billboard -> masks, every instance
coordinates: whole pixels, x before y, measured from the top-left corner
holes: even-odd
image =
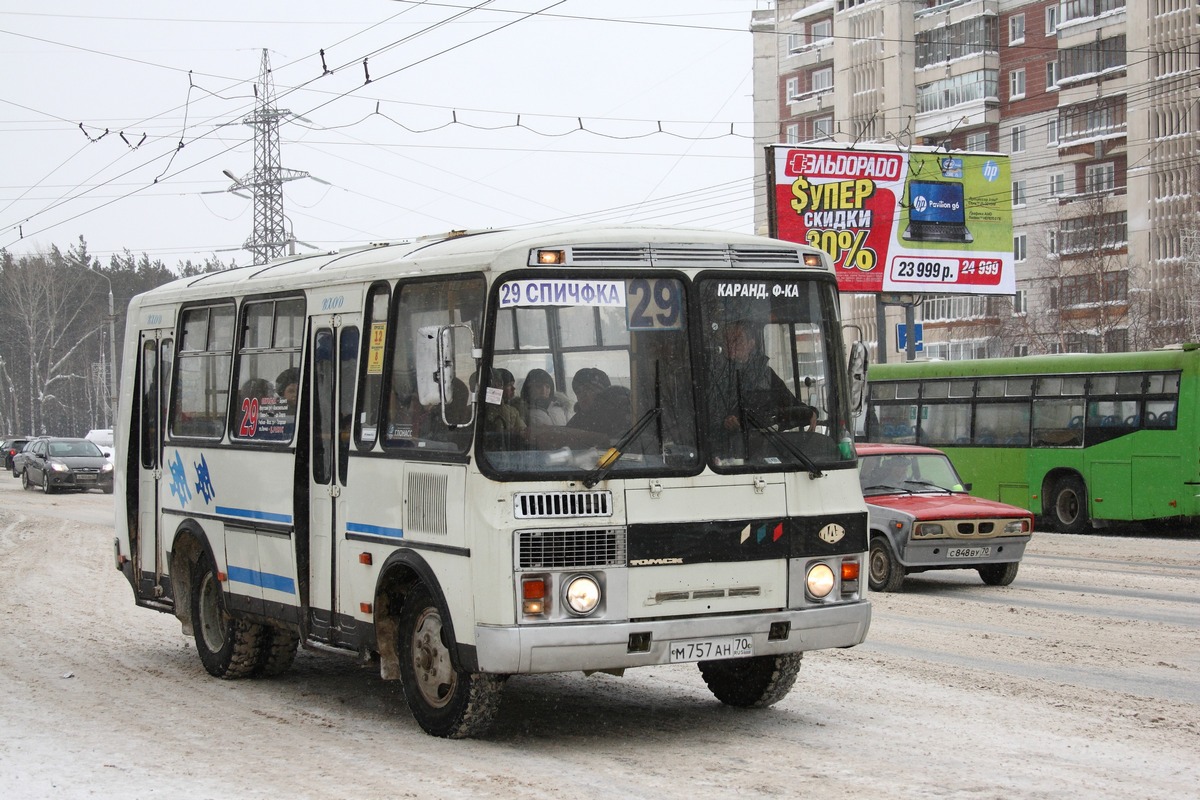
[[[786,240],[811,244],[829,253],[834,262],[840,291],[872,293],[1015,294],[1010,170],[1007,156],[1002,154],[878,146],[831,146],[769,146],[767,152],[771,235]]]

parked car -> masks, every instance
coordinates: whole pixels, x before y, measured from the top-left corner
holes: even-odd
[[[0,443],[0,454],[2,454],[4,464],[4,468],[13,472],[14,478],[20,475],[15,471],[13,461],[16,454],[19,453],[32,437],[15,437],[7,439]]]
[[[873,591],[896,591],[907,574],[938,569],[976,569],[985,584],[1003,586],[1013,582],[1026,546],[1033,534],[1033,513],[1022,508],[971,496],[948,457],[938,449],[912,445],[856,444],[859,459],[860,481],[869,513],[870,541],[868,580]]]
[[[113,431],[110,427],[109,429],[95,429],[88,431],[84,438],[95,443],[99,447],[110,464],[113,462],[115,447]]]
[[[21,473],[23,488],[31,489],[39,485],[46,494],[61,490],[80,490],[99,489],[106,493],[113,493],[113,467],[95,443],[82,438],[41,437],[32,441],[22,453],[23,460]]]

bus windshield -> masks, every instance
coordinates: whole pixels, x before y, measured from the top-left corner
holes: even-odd
[[[748,469],[762,471],[813,470],[840,460],[835,434],[844,428],[842,381],[835,376],[834,358],[840,352],[836,302],[831,285],[798,278],[761,280],[710,271],[691,284],[678,277],[528,278],[526,273],[499,284],[491,364],[480,397],[483,461],[500,474],[525,478],[608,475],[695,473],[706,460],[717,471]],[[693,351],[688,320],[700,322],[700,352]],[[621,454],[612,462],[610,447]]]
[[[705,428],[708,435],[710,463],[717,471],[747,466],[757,469],[812,467],[840,459],[835,443],[844,429],[844,389],[833,362],[841,354],[832,352],[830,344],[839,342],[835,296],[829,286],[815,281],[773,278],[765,280],[740,276],[703,278],[698,282],[706,379],[701,384],[706,407]]]
[[[527,477],[585,473],[597,468],[611,446],[620,445],[620,458],[607,465],[606,474],[617,476],[644,473],[694,472],[699,464],[685,284],[678,277],[586,278],[573,276],[569,279],[516,277],[499,284],[492,359],[481,398],[482,452],[487,464],[500,473]]]

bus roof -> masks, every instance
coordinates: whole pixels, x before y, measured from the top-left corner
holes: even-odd
[[[746,268],[786,267],[833,273],[827,255],[806,245],[742,233],[655,226],[566,226],[507,230],[458,231],[396,242],[376,242],[343,250],[284,257],[271,262],[178,279],[141,295],[142,300],[167,301],[235,294],[292,290],[346,280],[364,280],[461,271],[469,269],[500,272],[529,266],[533,249],[566,249],[568,261],[555,267],[584,267],[601,263],[609,267],[712,268],[735,266]],[[820,255],[818,264],[806,263],[805,255]]]
[[[1131,372],[1167,369],[1182,369],[1186,363],[1200,365],[1200,357],[1189,355],[1200,349],[1200,344],[1184,343],[1144,352],[1089,354],[1070,353],[998,358],[939,361],[922,361],[876,364],[870,366],[868,376],[873,380],[895,380],[943,377],[983,377],[1008,375],[1067,374],[1094,374],[1108,372]]]

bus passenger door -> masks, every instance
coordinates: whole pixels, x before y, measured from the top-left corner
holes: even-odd
[[[170,381],[173,341],[169,338],[160,338],[159,331],[148,331],[141,334],[139,366],[139,418],[133,422],[137,433],[136,444],[129,445],[138,449],[138,493],[137,542],[135,547],[139,597],[158,598],[164,594],[162,583],[164,571],[164,545],[162,538],[159,498],[160,485],[162,481],[162,456],[163,434],[166,418],[167,389]]]
[[[355,382],[359,344],[359,329],[354,326],[339,327],[335,319],[332,325],[314,327],[311,344],[312,368],[309,378],[311,412],[309,509],[311,538],[310,565],[310,629],[313,636],[330,643],[338,642],[340,629],[353,617],[340,615],[338,604],[338,550],[344,539],[346,520],[345,501],[342,496],[347,480]]]

